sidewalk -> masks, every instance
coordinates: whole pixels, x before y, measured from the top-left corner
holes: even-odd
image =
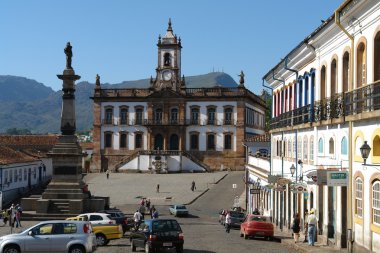
[[[300,253],[343,253],[347,252],[347,249],[344,249],[338,250],[326,245],[322,245],[322,240],[319,239],[315,244],[315,246],[309,246],[307,242],[305,243],[303,242],[304,238],[305,238],[303,233],[301,233],[300,237],[299,242],[295,243],[291,233],[292,232],[284,231],[288,229],[283,229],[283,231],[282,231],[277,227],[275,225],[275,240],[280,241],[283,245],[287,247],[295,250]]]

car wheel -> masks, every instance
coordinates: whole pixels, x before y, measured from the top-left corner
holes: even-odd
[[[176,252],[179,253],[183,253],[183,245],[180,245],[182,246],[178,246],[176,249]]]
[[[5,247],[5,248],[3,252],[6,253],[20,253],[20,249],[19,251],[18,247],[14,246],[9,246]]]
[[[106,245],[106,241],[107,241],[106,237],[102,234],[97,234],[96,237],[96,241],[98,246],[102,246]]]
[[[132,252],[136,252],[136,247],[133,242],[133,240],[131,240],[130,244],[131,242],[131,250]]]
[[[145,253],[152,253],[152,249],[150,247],[148,243],[145,243]]]
[[[85,253],[85,251],[82,246],[78,245],[75,245],[71,247],[69,251],[69,253]]]

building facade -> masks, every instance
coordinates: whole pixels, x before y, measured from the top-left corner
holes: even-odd
[[[0,189],[2,193],[2,197],[1,201],[3,207],[8,205],[13,201],[31,193],[34,188],[45,186],[51,179],[52,175],[52,159],[46,155],[51,150],[57,139],[56,135],[24,135],[20,136],[0,135]]]
[[[224,168],[243,169],[244,165],[245,149],[241,144],[247,135],[263,134],[265,124],[265,103],[260,97],[254,94],[244,87],[244,73],[241,74],[240,85],[233,87],[222,87],[204,88],[201,83],[188,88],[184,77],[181,72],[181,39],[174,35],[170,20],[165,36],[159,38],[157,45],[158,49],[156,73],[155,78],[151,77],[149,88],[110,89],[102,89],[99,78],[97,80],[94,92],[94,147],[91,171],[104,171],[108,169],[114,171],[123,171],[136,170],[146,172],[155,172],[160,166],[167,172],[220,170]]]
[[[276,224],[289,228],[294,212],[304,213],[306,209],[315,209],[319,220],[318,228],[320,239],[339,248],[347,247],[347,243],[370,252],[380,252],[380,166],[376,166],[380,161],[380,18],[380,1],[362,1],[346,0],[330,18],[325,21],[262,78],[273,90],[273,99],[271,129],[271,174],[288,179],[272,184],[280,190],[272,190],[271,197],[273,204],[273,216]],[[365,165],[361,153],[361,148],[366,141],[372,149]],[[347,178],[347,185],[334,183],[332,173]],[[294,185],[303,187],[302,191],[294,190]]]

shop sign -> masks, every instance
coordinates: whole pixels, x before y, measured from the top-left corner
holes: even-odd
[[[330,186],[347,186],[348,182],[348,172],[344,171],[331,171],[327,172],[327,185]]]
[[[280,178],[277,180],[277,184],[282,186],[286,185],[291,182],[289,179],[285,178]]]
[[[260,194],[260,189],[258,189],[252,188],[254,189],[250,189],[250,194]]]

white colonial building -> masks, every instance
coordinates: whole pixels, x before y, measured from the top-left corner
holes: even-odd
[[[181,73],[181,52],[182,48],[181,39],[174,35],[170,20],[165,36],[159,36],[156,74],[145,87],[141,82],[136,82],[133,87],[116,89],[102,88],[98,76],[94,92],[94,143],[93,158],[91,167],[92,171],[104,171],[108,169],[113,171],[170,172],[208,171],[226,168],[243,169],[245,161],[245,150],[241,143],[249,136],[264,133],[266,105],[264,101],[244,87],[244,75],[242,71],[239,86],[234,82],[228,85],[215,82],[211,87],[199,82],[185,81],[185,77]]]
[[[302,214],[307,210],[314,208],[319,219],[318,230],[320,239],[339,248],[346,247],[352,243],[354,248],[374,252],[380,252],[380,165],[374,165],[380,163],[380,7],[380,1],[347,0],[337,9],[335,13],[304,39],[275,66],[266,73],[263,79],[273,90],[273,100],[271,128],[271,169],[270,174],[289,179],[274,182],[275,189],[271,195],[273,206],[272,210],[274,219],[279,226],[290,227],[293,214],[297,212]],[[360,149],[366,141],[372,149],[364,166]],[[347,175],[347,184],[336,181],[337,176],[343,178]],[[291,171],[292,166],[294,171],[293,177]]]

